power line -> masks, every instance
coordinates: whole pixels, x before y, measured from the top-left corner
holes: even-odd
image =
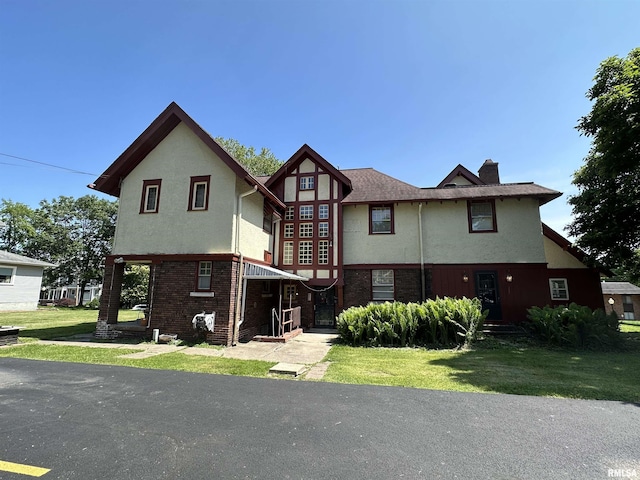
[[[21,157],[0,152],[0,155],[3,156],[20,160],[32,163],[62,170],[77,174],[88,175],[93,177],[97,177],[97,174],[81,171],[48,163],[44,162],[37,161]],[[3,162],[0,162],[2,164],[16,166],[20,166],[18,165]]]

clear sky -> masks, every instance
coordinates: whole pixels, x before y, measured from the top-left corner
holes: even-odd
[[[611,55],[624,56],[640,43],[640,0],[481,1],[327,0],[144,1],[100,0],[0,0],[0,154],[0,197],[36,207],[39,201],[65,195],[77,197],[93,192],[85,187],[115,160],[171,101],[175,101],[212,136],[232,137],[246,145],[270,148],[279,159],[286,160],[305,142],[339,168],[371,167],[420,187],[436,186],[459,162],[475,173],[487,157],[498,162],[502,182],[531,181],[566,193],[542,209],[543,220],[560,232],[571,219],[566,196],[575,192],[570,179],[589,149],[589,141],[574,130],[579,118],[591,110],[585,95],[600,62]],[[6,156],[11,155],[92,174],[85,175],[48,167]]]

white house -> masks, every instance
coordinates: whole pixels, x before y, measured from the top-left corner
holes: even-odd
[[[0,250],[0,311],[19,311],[36,310],[37,308],[41,288],[43,271],[45,267],[53,267],[53,264],[23,256]]]

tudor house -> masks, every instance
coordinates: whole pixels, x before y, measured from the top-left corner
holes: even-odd
[[[208,342],[230,345],[259,334],[276,335],[284,306],[298,310],[302,327],[332,327],[339,311],[354,305],[385,301],[417,301],[438,296],[480,297],[491,321],[515,323],[524,320],[529,306],[575,302],[595,308],[603,308],[598,272],[585,266],[580,252],[565,239],[541,222],[539,207],[562,194],[533,183],[500,183],[497,163],[487,160],[476,175],[460,164],[434,188],[415,187],[370,168],[340,170],[305,144],[271,177],[254,177],[173,102],[91,186],[120,199],[113,253],[107,258],[97,333],[105,337],[118,330],[117,313],[125,264],[141,263],[150,265],[149,310],[144,328],[147,333],[154,329],[184,337],[193,335],[192,318],[200,312],[214,313],[213,332],[206,333]]]

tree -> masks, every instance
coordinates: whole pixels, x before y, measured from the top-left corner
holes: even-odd
[[[241,144],[237,140],[230,138],[226,139],[222,137],[216,137],[215,140],[222,145],[224,149],[240,163],[251,173],[258,176],[272,175],[277,171],[284,162],[280,161],[268,148],[262,147],[260,153],[256,153],[254,147],[247,147]]]
[[[123,277],[121,296],[122,305],[129,308],[136,304],[148,303],[148,292],[150,273],[150,269],[148,265],[126,265]]]
[[[0,206],[0,249],[4,250],[17,254],[24,254],[28,243],[32,240],[36,233],[34,226],[35,211],[26,205],[21,203],[16,203],[9,200],[2,199]]]
[[[116,202],[100,199],[92,194],[76,199],[64,196],[50,201],[44,200],[40,202],[40,207],[36,212],[34,224],[37,234],[29,244],[27,250],[30,255],[57,264],[57,267],[45,270],[45,282],[49,284],[77,282],[81,292],[90,281],[102,279],[104,258],[109,254],[114,235],[117,206]],[[82,294],[79,300],[82,305]]]
[[[640,47],[629,52],[626,58],[610,57],[601,63],[594,78],[594,84],[587,93],[587,98],[593,102],[591,112],[580,119],[577,128],[582,134],[593,139],[591,148],[582,167],[574,173],[573,184],[577,186],[579,193],[568,200],[573,209],[574,220],[568,227],[568,231],[577,238],[578,245],[587,252],[591,261],[601,263],[610,268],[619,268],[629,273],[631,280],[640,281]]]

